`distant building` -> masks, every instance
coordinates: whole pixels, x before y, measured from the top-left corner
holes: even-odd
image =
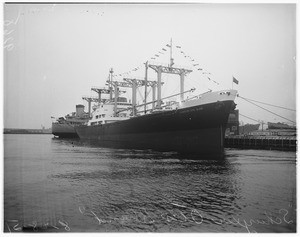
[[[267,130],[261,131],[254,131],[249,134],[249,135],[258,136],[287,136],[291,137],[292,136],[296,136],[297,134],[296,126],[291,126],[284,123],[279,123],[281,122],[275,123],[268,122],[268,126]]]
[[[225,136],[243,135],[246,136],[286,136],[290,137],[298,135],[297,134],[297,130],[296,125],[292,126],[288,125],[284,123],[274,123],[268,122],[268,127],[266,130],[264,129],[259,130],[261,124],[247,124],[240,126],[239,125],[239,110],[233,110],[229,115],[228,122],[225,133]]]
[[[248,135],[255,136],[276,136],[277,134],[271,131],[266,130],[262,131],[256,130],[257,131],[253,131],[248,134]]]
[[[279,123],[276,123],[268,122],[268,128],[269,130],[274,129],[281,129],[290,130],[288,129],[292,130],[296,130],[296,126],[291,126],[287,124],[278,122]]]
[[[296,130],[286,129],[267,129],[269,130],[259,131],[254,131],[249,134],[249,135],[258,136],[296,136],[297,134]]]
[[[244,124],[246,125],[239,126],[239,135],[248,135],[255,131],[259,131],[258,130],[260,126],[260,124]]]

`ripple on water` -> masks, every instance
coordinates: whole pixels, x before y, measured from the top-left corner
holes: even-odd
[[[69,223],[70,231],[113,232],[245,232],[251,231],[264,232],[295,232],[296,175],[295,162],[295,153],[271,151],[237,150],[232,149],[226,150],[224,160],[196,160],[173,153],[156,152],[151,150],[134,150],[103,148],[90,145],[79,140],[60,140],[45,136],[14,137],[8,136],[5,141],[5,153],[4,166],[5,174],[4,191],[5,219],[18,219],[20,223],[29,224],[40,217],[39,224],[51,223],[59,229],[50,229],[46,231],[66,231],[66,227],[59,223]],[[255,224],[247,229],[233,220],[271,220],[266,216],[266,212],[282,220],[282,224]],[[284,217],[288,220],[294,220],[294,223],[285,223]],[[37,145],[44,149],[34,149]]]

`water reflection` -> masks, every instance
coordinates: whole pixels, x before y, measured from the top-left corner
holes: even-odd
[[[296,184],[295,153],[271,151],[226,150],[224,159],[195,159],[175,153],[167,152],[157,152],[150,150],[138,150],[103,148],[82,142],[78,140],[53,139],[49,136],[14,136],[6,136],[5,147],[5,192],[4,196],[5,210],[5,231],[9,231],[7,224],[10,228],[24,226],[24,231],[70,232],[127,232],[145,232],[149,231],[172,232],[296,232]]]
[[[82,192],[76,195],[82,204],[81,209],[95,217],[93,213],[97,213],[107,221],[131,213],[138,213],[145,218],[152,219],[156,218],[156,228],[171,221],[171,227],[178,230],[178,222],[183,223],[183,219],[187,218],[182,227],[193,226],[196,213],[206,213],[202,224],[211,224],[213,218],[221,219],[238,213],[241,208],[236,201],[241,197],[239,192],[241,183],[237,182],[239,170],[228,161],[226,157],[222,160],[195,160],[177,153],[167,152],[157,152],[150,150],[133,150],[101,148],[79,141],[70,141],[78,148],[84,149],[84,155],[87,148],[92,148],[91,152],[98,156],[89,159],[81,158],[88,162],[82,165],[80,170],[63,174],[59,174],[53,177],[66,179],[75,184],[77,190],[79,182]],[[146,223],[141,227],[139,222],[137,228],[148,228]],[[117,229],[118,222],[111,222]]]
[[[159,151],[161,150],[156,151],[151,149],[143,148],[139,149],[133,148],[127,148],[131,146],[129,145],[131,144],[122,144],[114,142],[107,141],[103,141],[100,145],[98,141],[92,140],[69,139],[65,139],[53,138],[53,142],[54,141],[59,144],[59,143],[64,144],[68,144],[68,143],[73,146],[76,145],[81,147],[100,148],[104,149],[108,149],[112,151],[116,150],[118,154],[119,155],[120,155],[118,151],[120,150],[124,150],[125,151],[124,155],[127,156],[131,156],[131,158],[134,158],[134,154],[137,153],[138,155],[143,154],[147,155],[150,151],[151,154],[155,154],[158,156],[153,158],[159,158],[169,158],[171,157],[175,159],[186,160],[220,160],[224,159],[225,154],[223,151],[221,154],[212,156],[210,155],[204,156],[206,155],[184,154],[180,154],[176,152],[170,151],[164,152],[166,151]]]

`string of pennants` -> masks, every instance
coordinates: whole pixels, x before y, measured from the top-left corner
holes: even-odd
[[[123,76],[127,76],[131,73],[138,70],[145,65],[143,64],[141,65],[139,65],[139,66],[132,69],[126,72],[120,73],[121,74],[116,74],[114,75],[118,77],[119,75],[120,77]],[[150,58],[153,60],[157,59],[159,56],[164,54],[167,50],[166,48],[163,48],[160,50],[152,57]],[[168,43],[166,46],[171,47]]]
[[[193,67],[197,69],[197,71],[201,71],[203,75],[207,77],[208,80],[218,85],[220,84],[216,81],[212,79],[211,80],[211,75],[213,75],[209,72],[205,72],[204,69],[199,67],[199,63],[198,63],[190,56],[183,51],[181,46],[176,46],[176,47],[184,57],[189,59]]]
[[[219,85],[219,83],[211,78],[212,73],[204,71],[205,70],[199,67],[200,64],[198,63],[191,57],[186,53],[183,50],[181,46],[175,46],[175,48],[179,50],[179,51],[185,58],[189,59],[193,67],[197,69],[197,71],[202,72],[202,74],[203,76],[207,77],[208,80],[218,85]],[[155,60],[166,53],[171,46],[170,44],[166,44],[165,47],[163,47],[150,59]],[[134,72],[138,70],[143,67],[144,67],[144,64],[142,64],[130,70],[129,71],[113,75],[119,77],[127,76],[133,72]]]
[[[143,65],[139,65],[139,66],[132,69],[126,72],[121,73],[117,74],[114,74],[114,77],[122,77],[130,75],[132,72],[139,70],[142,66]]]
[[[121,73],[119,74],[115,74],[115,76],[117,76],[118,78],[118,76],[122,77],[123,76],[127,76],[131,73],[138,70],[143,66],[145,65],[143,64],[141,65],[139,65],[139,66],[132,69],[126,72]],[[154,60],[159,57],[159,56],[164,54],[167,50],[166,48],[162,48],[161,50],[156,53],[153,57],[150,58],[153,60]],[[168,47],[172,47],[168,44],[167,45]]]
[[[152,60],[156,60],[159,56],[160,58],[160,54],[163,55],[164,55],[165,52],[167,52],[167,49],[163,47],[160,51],[159,51],[152,57],[151,58]],[[170,47],[172,47],[168,44],[165,46]]]

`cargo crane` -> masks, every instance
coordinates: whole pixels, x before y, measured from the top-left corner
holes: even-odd
[[[149,64],[149,66],[147,62],[146,67],[146,71],[148,67],[156,71],[157,75],[157,108],[160,109],[161,109],[161,87],[162,83],[161,78],[162,73],[172,74],[176,74],[180,76],[180,100],[183,101],[184,99],[184,78],[187,74],[192,72],[192,70],[181,68],[179,68],[173,67],[174,63],[174,59],[172,57],[172,40],[171,38],[170,46],[171,50],[170,51],[170,63],[168,66]]]
[[[104,99],[100,96],[103,94],[109,94],[111,93],[111,89],[108,89],[104,87],[92,87],[91,90],[96,92],[98,95],[98,103],[104,103],[110,99]],[[119,95],[120,93],[124,93],[127,91],[120,91],[119,89]],[[114,92],[113,89],[112,92]]]
[[[96,92],[97,94],[98,92],[98,101],[100,104],[103,100],[101,97],[102,94],[110,94],[110,89],[109,89],[102,87],[92,87],[91,90]]]
[[[90,118],[91,116],[91,102],[97,102],[100,100],[96,97],[93,97],[83,96],[82,99],[87,101],[88,103],[88,114]]]
[[[108,80],[107,83],[108,83],[110,88],[114,87],[114,90],[113,90],[115,94],[114,99],[114,115],[116,118],[117,114],[117,103],[119,95],[119,87],[132,87],[132,85],[131,84],[127,82],[123,82],[117,81]],[[112,94],[111,96],[110,95],[112,101]]]
[[[137,88],[145,85],[150,86],[153,88],[154,88],[153,94],[155,97],[155,88],[156,82],[154,81],[147,81],[147,83],[143,80],[135,78],[123,78],[124,81],[108,81],[106,82],[114,87],[115,96],[114,99],[115,103],[114,110],[114,116],[117,116],[118,112],[117,111],[117,100],[119,96],[119,87],[123,87],[132,88],[132,106],[133,116],[136,116],[136,105],[137,101],[136,98]]]
[[[152,88],[153,104],[153,110],[155,107],[155,87],[157,83],[156,81],[152,81],[144,80],[133,78],[123,78],[123,80],[131,84],[132,86],[132,94],[133,112],[134,110],[133,116],[137,115],[136,114],[136,92],[138,87],[145,86],[145,92],[144,105],[145,107],[144,111],[146,114],[146,106],[147,90],[147,86],[149,86]]]

